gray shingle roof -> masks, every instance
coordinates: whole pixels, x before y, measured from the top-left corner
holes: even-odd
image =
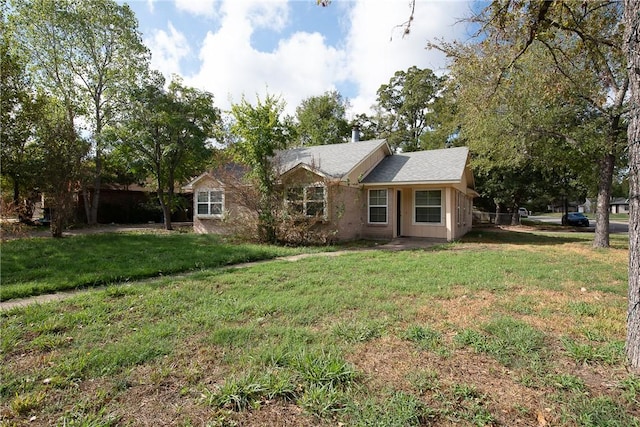
[[[461,181],[468,156],[468,147],[457,147],[453,148],[396,154],[387,157],[361,182],[366,183],[394,183],[427,182],[442,182]]]
[[[386,144],[386,140],[381,139],[373,140],[316,146],[302,147],[278,152],[276,156],[276,162],[280,168],[282,173],[286,172],[301,164],[317,170],[322,174],[328,177],[337,178],[342,178],[363,160],[382,145]]]

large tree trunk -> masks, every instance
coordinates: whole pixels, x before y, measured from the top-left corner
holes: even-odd
[[[614,154],[607,154],[598,162],[599,170],[599,176],[597,200],[596,213],[596,221],[595,234],[593,246],[597,248],[605,248],[609,247],[609,217],[611,189],[615,160]]]
[[[627,56],[630,85],[630,119],[628,131],[628,150],[630,174],[629,179],[630,187],[629,202],[630,206],[629,225],[629,272],[627,335],[625,350],[630,366],[636,373],[640,373],[640,109],[640,3],[636,0],[625,0],[625,11],[624,18],[626,27],[625,36],[625,48]]]

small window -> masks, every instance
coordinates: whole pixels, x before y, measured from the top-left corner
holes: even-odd
[[[387,197],[387,189],[370,189],[369,192],[369,196],[368,200],[369,204],[369,223],[387,224],[387,214],[388,210]]]
[[[441,223],[442,219],[442,190],[419,190],[415,192],[415,210],[414,217],[415,223]]]
[[[196,208],[197,216],[204,217],[218,217],[222,216],[224,209],[224,194],[223,190],[210,190],[206,191],[197,191]]]
[[[303,215],[309,217],[326,217],[326,187],[318,184],[314,185],[303,187],[291,187],[287,189],[285,199],[290,213],[294,214]]]

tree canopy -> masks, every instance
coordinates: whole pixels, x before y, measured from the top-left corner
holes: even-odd
[[[84,184],[87,219],[89,223],[96,223],[103,166],[103,155],[108,148],[103,137],[104,128],[115,122],[121,113],[127,93],[136,84],[136,80],[148,67],[149,53],[142,40],[134,13],[126,4],[122,5],[112,0],[94,0],[90,1],[74,0],[10,0],[12,13],[9,21],[17,41],[17,45],[29,59],[28,69],[36,84],[63,101],[68,122],[74,126],[79,127],[78,117],[87,125],[90,135],[92,164],[90,181]],[[89,190],[94,190],[90,198]]]
[[[210,160],[211,150],[207,140],[215,137],[220,119],[220,111],[214,106],[212,94],[184,85],[180,79],[174,78],[165,90],[165,79],[155,72],[142,87],[133,91],[127,119],[117,133],[120,144],[119,149],[131,164],[137,164],[150,176],[154,177],[159,201],[163,211],[165,229],[171,229],[171,213],[175,206],[175,185],[185,182],[188,178],[200,172]]]
[[[346,111],[348,107],[348,102],[344,99],[340,93],[334,90],[326,92],[320,96],[313,96],[306,99],[296,108],[296,117],[298,122],[297,131],[298,143],[301,145],[318,145],[342,143],[347,141],[350,135],[350,127],[346,117]]]
[[[391,146],[406,151],[415,151],[421,149],[421,136],[433,126],[433,106],[440,95],[445,78],[436,76],[433,71],[412,66],[406,71],[397,71],[387,84],[381,85],[377,92],[377,105],[379,113],[379,124],[382,137],[387,138]]]

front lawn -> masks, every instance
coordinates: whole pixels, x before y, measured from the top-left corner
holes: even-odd
[[[0,301],[66,290],[133,281],[143,278],[154,277],[273,258],[301,252],[299,249],[247,244],[239,245],[226,243],[216,235],[178,234],[162,234],[150,232],[136,233],[111,233],[83,235],[60,239],[42,238],[20,239],[3,242],[1,249],[1,274]]]
[[[5,424],[56,425],[367,426],[640,426],[640,378],[625,371],[624,354],[628,249],[622,236],[612,236],[613,249],[593,250],[590,235],[498,232],[483,230],[470,234],[465,240],[426,251],[359,251],[335,257],[312,257],[293,262],[277,260],[242,269],[205,269],[185,277],[167,276],[90,291],[61,302],[15,309],[1,313],[0,418]]]

